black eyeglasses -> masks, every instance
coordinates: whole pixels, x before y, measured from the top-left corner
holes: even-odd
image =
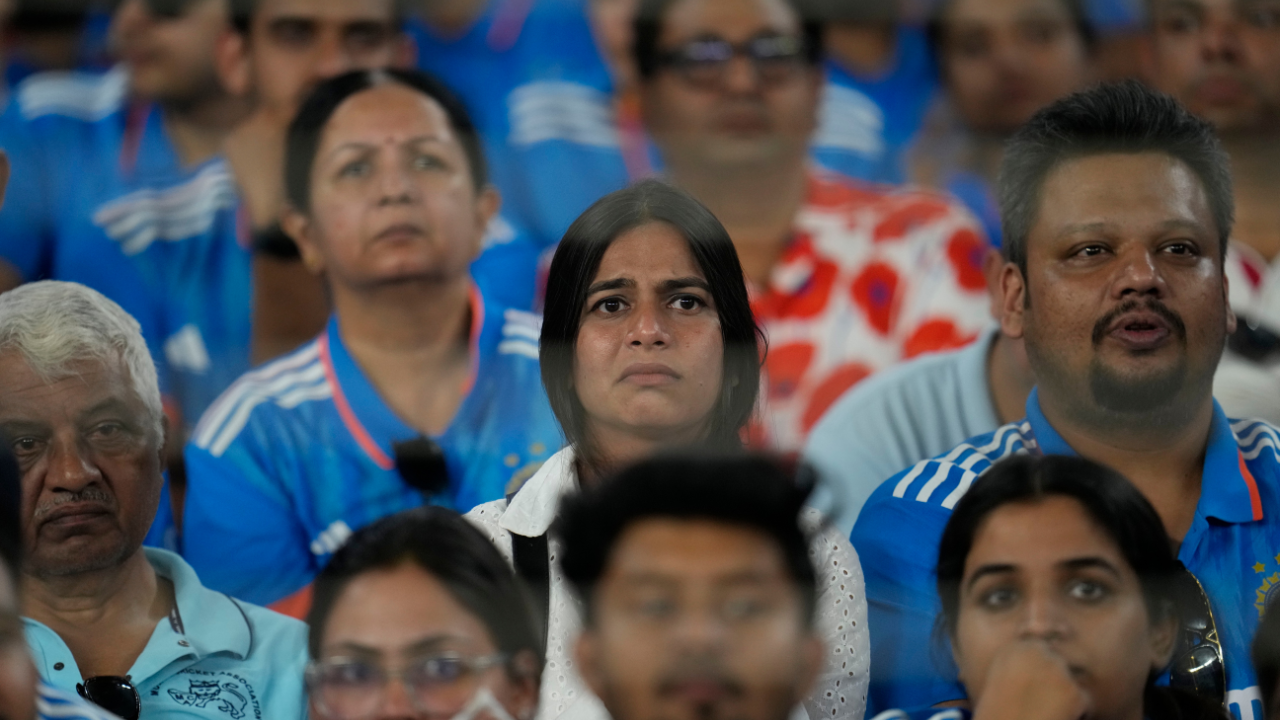
[[[1224,655],[1208,597],[1198,579],[1188,571],[1180,579],[1175,590],[1175,599],[1182,622],[1182,628],[1170,670],[1170,686],[1197,694],[1218,703],[1225,703],[1226,689]]]
[[[405,483],[417,490],[427,497],[438,495],[448,488],[449,480],[446,459],[442,448],[429,438],[424,436],[407,441],[393,443],[393,451],[395,467]]]
[[[729,64],[735,57],[741,55],[750,60],[760,81],[766,84],[776,84],[791,78],[802,65],[808,48],[801,37],[766,34],[757,36],[741,44],[735,45],[720,37],[709,35],[698,38],[659,55],[659,64],[676,70],[690,84],[709,88],[718,86],[722,83]]]
[[[124,720],[138,720],[140,713],[140,697],[129,676],[94,676],[77,684],[76,689],[80,696]]]

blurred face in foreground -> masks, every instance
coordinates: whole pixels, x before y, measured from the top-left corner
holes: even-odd
[[[1151,4],[1150,71],[1155,85],[1184,104],[1190,111],[1216,125],[1223,134],[1280,130],[1280,0],[1153,0]]]
[[[1163,153],[1093,155],[1063,163],[1051,171],[1041,187],[1039,210],[1027,238],[1025,279],[1013,264],[1004,267],[1004,330],[1013,337],[1025,337],[1028,355],[1043,398],[1050,398],[1058,413],[1083,413],[1080,417],[1139,417],[1168,408],[1200,408],[1210,395],[1212,379],[1228,333],[1234,330],[1235,319],[1228,306],[1219,235],[1201,181],[1187,166]]]
[[[1027,692],[1034,694],[1033,704],[1048,717],[1088,717],[1100,720],[1142,720],[1143,694],[1149,672],[1162,668],[1172,652],[1176,621],[1172,617],[1156,622],[1149,613],[1139,579],[1109,535],[1096,524],[1076,500],[1057,495],[1034,503],[1009,503],[991,512],[979,527],[966,560],[960,588],[953,649],[962,680],[975,710],[988,703],[993,707],[1017,702]]]
[[[372,570],[356,577],[342,590],[325,623],[320,656],[307,673],[312,716],[329,720],[389,720],[393,718],[449,718],[459,713],[480,694],[491,695],[494,704],[476,716],[485,720],[500,720],[494,715],[529,720],[537,703],[536,673],[523,677],[511,670],[530,658],[504,658],[483,621],[455,598],[441,581],[415,564],[408,562],[391,569]]]
[[[451,282],[465,276],[479,250],[485,227],[499,205],[496,191],[487,187],[477,192],[466,153],[441,104],[419,91],[390,82],[353,95],[336,109],[323,131],[311,174],[311,209],[307,214],[293,209],[287,213],[284,226],[297,241],[308,268],[325,274],[336,287],[357,289],[408,281]]]
[[[662,69],[644,84],[641,95],[644,122],[672,167],[702,167],[727,171],[802,159],[815,127],[822,80],[821,70],[806,63],[801,49],[802,31],[796,13],[785,0],[676,0],[664,14],[658,46]],[[707,57],[727,52],[731,45],[734,57],[720,62],[707,61]]]
[[[653,518],[635,522],[620,535],[592,597],[591,618],[576,648],[580,672],[615,720],[784,720],[805,695],[814,680],[824,650],[806,621],[801,594],[788,574],[779,547],[766,535],[753,529],[709,521]]]
[[[974,131],[1002,135],[1010,134],[1040,108],[1084,86],[1091,76],[1088,48],[1063,0],[953,0],[944,14],[940,53],[951,99],[967,125]]]

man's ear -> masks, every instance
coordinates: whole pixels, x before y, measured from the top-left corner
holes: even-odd
[[[1026,294],[1027,290],[1025,279],[1020,269],[1016,264],[1006,262],[1001,270],[1000,281],[1001,304],[999,310],[1000,314],[999,318],[1003,334],[1012,338],[1023,338],[1025,329]]]
[[[984,253],[982,269],[987,286],[989,297],[989,310],[992,317],[998,319],[1002,317],[1003,295],[1001,286],[1004,263],[1002,252],[993,246]]]
[[[318,276],[322,275],[325,269],[324,259],[313,237],[311,220],[308,216],[290,205],[288,205],[281,214],[280,225],[283,232],[291,238],[297,246],[304,265],[311,274]]]
[[[221,33],[215,45],[214,61],[216,73],[221,84],[228,94],[238,97],[247,97],[252,90],[252,62],[249,51],[247,36],[231,28],[226,28]]]
[[[1223,293],[1224,303],[1226,310],[1226,315],[1227,335],[1233,334],[1236,331],[1238,320],[1231,306],[1229,290],[1229,278],[1224,270],[1222,275],[1223,283]]]
[[[596,697],[601,697],[604,690],[603,676],[599,667],[600,650],[598,637],[594,629],[588,626],[583,629],[574,643],[573,654],[579,674],[588,688]]]
[[[487,184],[479,192],[475,203],[476,219],[477,227],[480,231],[476,237],[473,257],[478,257],[483,250],[483,241],[489,230],[491,222],[496,216],[502,204],[501,194],[493,185]]]

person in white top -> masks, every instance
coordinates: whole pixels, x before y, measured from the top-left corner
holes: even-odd
[[[561,498],[621,467],[666,448],[690,446],[722,450],[741,448],[740,434],[754,410],[761,370],[761,337],[751,313],[740,264],[728,233],[709,211],[685,192],[651,180],[601,198],[575,222],[559,245],[547,278],[545,317],[541,333],[541,373],[550,401],[568,441],[566,448],[551,457],[513,497],[479,506],[467,515],[483,529],[523,576],[540,586],[547,617],[547,661],[542,684],[539,720],[601,720],[609,716],[600,701],[586,689],[570,654],[581,625],[582,607],[571,595],[557,561],[557,539],[547,537]],[[819,574],[815,626],[825,645],[824,661],[814,688],[802,705],[810,719],[855,720],[863,716],[869,675],[869,641],[863,578],[857,556],[845,537],[825,530],[821,515],[811,510],[802,518],[813,538],[809,554]]]

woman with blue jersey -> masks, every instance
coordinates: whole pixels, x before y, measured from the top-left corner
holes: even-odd
[[[685,192],[656,181],[646,181],[601,199],[576,220],[559,244],[549,272],[542,335],[542,380],[570,446],[555,455],[511,498],[482,505],[469,513],[537,591],[547,632],[548,666],[543,682],[541,720],[569,717],[582,720],[608,718],[604,707],[579,678],[569,653],[583,613],[556,562],[558,541],[547,537],[561,498],[631,462],[672,447],[740,448],[742,432],[753,412],[760,383],[763,341],[753,318],[739,260],[726,230],[708,210]],[[814,511],[806,516],[806,530],[815,531],[811,554],[820,576],[816,623],[828,646],[823,673],[806,704],[810,717],[858,720],[864,712],[870,650],[862,576],[856,555],[846,539],[821,530],[821,518]]]
[[[264,604],[292,598],[296,603],[277,607],[296,613],[305,610],[307,584],[352,531],[386,515],[427,502],[462,510],[501,497],[559,447],[562,439],[538,379],[538,318],[486,298],[468,271],[499,201],[487,178],[479,140],[464,107],[446,87],[419,71],[356,71],[318,84],[289,129],[286,150],[287,209],[281,225],[297,243],[307,267],[324,277],[335,312],[316,341],[239,379],[206,413],[185,453],[189,478],[185,512],[184,553],[210,587]]]
[[[1064,720],[1154,720],[1227,719],[1220,694],[1225,690],[1222,661],[1212,644],[1216,635],[1207,601],[1197,613],[1198,584],[1177,561],[1162,522],[1151,504],[1123,476],[1093,461],[1077,457],[1021,455],[996,464],[957,503],[941,538],[936,581],[941,601],[940,630],[945,630],[975,720]],[[918,717],[957,718],[970,715],[968,709],[926,709]],[[1154,683],[1167,667],[1176,690]],[[893,709],[877,716],[877,720],[908,717]]]
[[[442,507],[410,509],[358,530],[316,578],[313,606],[308,616],[311,660],[306,675],[311,717],[320,720],[383,720],[410,718],[442,720],[531,720],[536,709],[543,655],[532,609],[510,568],[484,536],[457,513]]]

